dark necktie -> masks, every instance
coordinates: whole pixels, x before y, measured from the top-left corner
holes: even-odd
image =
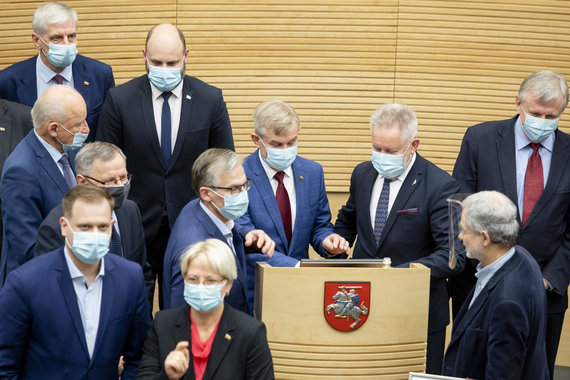
[[[539,151],[541,144],[537,143],[531,143],[530,145],[533,151],[528,161],[525,177],[524,188],[523,206],[522,225],[524,226],[528,218],[541,195],[544,187],[544,181],[542,161]]]
[[[165,165],[167,166],[170,160],[171,154],[171,113],[168,101],[169,97],[173,94],[170,92],[163,92],[162,96],[164,100],[163,103],[161,121],[161,149]]]
[[[292,233],[291,209],[290,200],[287,191],[283,183],[284,174],[283,170],[275,174],[274,177],[278,182],[276,193],[276,198],[284,228],[286,237],[290,244]]]
[[[60,84],[64,84],[63,83],[64,78],[61,75],[57,74],[52,78],[57,84],[62,85]]]
[[[69,188],[70,189],[77,185],[76,179],[69,162],[67,154],[63,154],[58,161],[62,166],[63,170],[63,174],[65,181]]]
[[[110,246],[109,244],[109,252],[117,255],[123,257],[122,245],[120,236],[115,226],[112,227]]]
[[[390,193],[390,184],[391,180],[385,178],[378,202],[376,211],[374,227],[374,234],[375,238],[376,246],[378,246],[381,238],[383,229],[386,223],[388,215],[388,208]]]

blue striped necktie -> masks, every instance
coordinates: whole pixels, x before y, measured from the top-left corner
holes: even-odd
[[[390,186],[391,180],[385,178],[378,202],[376,211],[374,227],[374,233],[376,246],[378,246],[382,235],[382,232],[386,223],[388,215],[388,208],[390,193]]]

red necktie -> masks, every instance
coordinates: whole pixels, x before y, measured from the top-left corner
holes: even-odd
[[[528,218],[541,195],[543,191],[544,185],[543,170],[541,157],[539,151],[541,144],[537,143],[531,143],[530,145],[533,151],[528,161],[525,177],[524,188],[523,208],[522,225],[524,226]]]
[[[286,189],[283,183],[284,173],[283,171],[275,173],[274,177],[278,182],[276,193],[276,198],[283,224],[288,243],[290,243],[292,234],[291,209],[290,200]]]
[[[61,85],[62,83],[63,85],[63,80],[64,78],[60,75],[58,74],[56,75],[51,79],[55,80],[56,83]]]

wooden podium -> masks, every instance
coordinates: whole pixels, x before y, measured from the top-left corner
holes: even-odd
[[[316,260],[308,263],[303,262],[299,268],[273,267],[265,263],[257,263],[256,274],[255,315],[265,323],[277,379],[367,379],[371,378],[394,379],[407,379],[410,371],[425,372],[430,276],[430,270],[421,264],[413,264],[408,268],[382,268],[379,262],[359,262],[355,260],[338,261],[334,260]],[[327,320],[338,325],[348,331],[341,331],[331,326]],[[348,312],[357,305],[357,313]],[[369,300],[365,293],[369,287]]]

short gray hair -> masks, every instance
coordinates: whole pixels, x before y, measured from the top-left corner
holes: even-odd
[[[98,159],[104,162],[108,162],[114,159],[118,155],[122,157],[126,161],[126,157],[120,148],[119,148],[113,144],[105,142],[92,142],[83,146],[76,156],[75,161],[75,165],[76,173],[81,174],[88,175],[91,173],[93,162]]]
[[[562,94],[564,101],[561,112],[565,109],[568,103],[568,86],[566,81],[563,76],[552,71],[545,70],[533,73],[524,79],[520,86],[518,95],[521,102],[526,103],[528,93],[530,92],[536,95],[541,102],[549,102],[557,98]]]
[[[220,276],[226,280],[231,281],[237,279],[237,271],[233,253],[227,243],[217,239],[211,238],[204,241],[195,243],[187,248],[182,254],[180,258],[181,275],[185,278],[190,267],[193,262],[197,262],[209,267]]]
[[[416,114],[409,106],[395,103],[387,103],[378,108],[370,118],[370,123],[371,131],[378,127],[390,128],[395,125],[401,130],[401,143],[410,141],[417,136],[418,124]]]
[[[42,36],[46,31],[49,25],[54,24],[61,24],[73,20],[77,29],[78,23],[78,19],[76,11],[72,8],[64,4],[55,2],[51,2],[38,7],[33,17],[32,26],[35,33]]]
[[[66,86],[52,86],[37,99],[31,111],[33,125],[35,129],[39,129],[43,126],[52,121],[53,121],[63,124],[68,120],[68,101],[70,96],[78,96],[83,99],[80,93],[72,87]]]
[[[508,248],[510,248],[516,244],[519,228],[519,224],[517,218],[517,208],[509,198],[500,192],[494,191],[482,191],[477,193],[470,195],[462,202],[463,208],[463,216],[466,227],[475,233],[487,232],[492,243]]]
[[[230,171],[238,165],[241,165],[242,159],[238,154],[231,150],[219,148],[212,148],[205,151],[197,158],[192,167],[192,187],[198,195],[200,187],[217,186],[218,184],[219,174],[223,172]]]
[[[253,114],[253,119],[255,132],[259,137],[264,137],[266,128],[271,128],[277,136],[282,135],[288,132],[292,129],[293,122],[296,122],[298,132],[300,129],[300,123],[298,115],[294,109],[287,103],[278,99],[274,99],[263,102],[256,107]]]

